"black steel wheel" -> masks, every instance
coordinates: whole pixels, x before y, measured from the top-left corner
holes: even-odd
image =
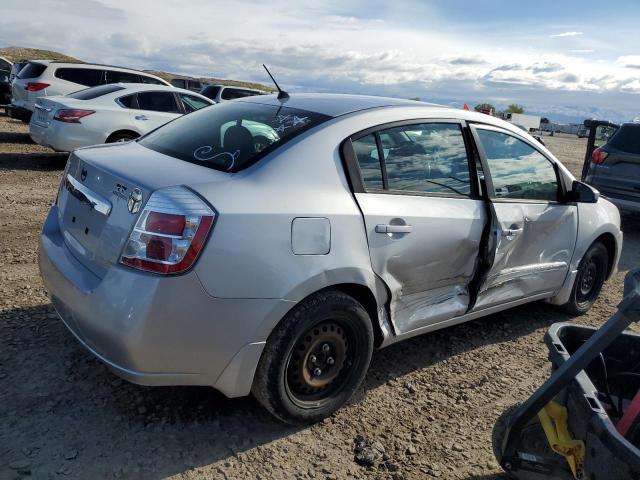
[[[595,302],[599,295],[606,278],[608,265],[609,255],[605,246],[599,242],[595,242],[588,250],[585,254],[578,267],[578,271],[569,302],[563,306],[567,312],[573,315],[581,315],[587,312]]]
[[[316,293],[293,308],[270,335],[256,371],[252,392],[261,404],[282,421],[293,424],[304,424],[316,422],[330,415],[349,400],[364,378],[369,364],[373,348],[373,331],[370,318],[363,306],[353,298],[339,291],[329,290]]]

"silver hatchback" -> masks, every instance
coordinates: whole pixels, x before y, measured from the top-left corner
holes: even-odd
[[[309,423],[325,417],[347,402],[364,378],[373,350],[400,340],[543,298],[579,315],[594,303],[604,281],[615,271],[622,246],[618,208],[575,179],[540,143],[518,128],[490,116],[398,99],[336,95],[292,95],[289,99],[261,96],[231,101],[181,117],[134,142],[78,149],[70,155],[57,198],[42,229],[39,263],[44,283],[62,320],[79,341],[121,377],[144,385],[209,385],[232,397],[253,394],[272,414],[289,423]]]

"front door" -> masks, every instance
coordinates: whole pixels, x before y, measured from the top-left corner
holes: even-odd
[[[469,286],[476,270],[482,233],[486,220],[486,205],[478,196],[477,177],[470,168],[461,122],[444,120],[401,125],[377,130],[352,138],[353,151],[362,185],[355,195],[364,217],[373,270],[389,285],[391,295],[390,314],[397,334],[401,334],[464,314],[468,308],[470,299]]]
[[[490,242],[490,268],[480,289],[474,311],[520,299],[546,295],[550,296],[561,287],[567,275],[577,236],[577,206],[562,202],[563,189],[556,166],[532,144],[510,132],[489,126],[471,126],[482,161],[493,215]]]

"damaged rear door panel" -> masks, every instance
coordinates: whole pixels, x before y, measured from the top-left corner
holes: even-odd
[[[468,310],[471,300],[469,286],[476,273],[482,234],[488,221],[486,204],[479,196],[474,165],[469,164],[468,148],[463,135],[464,122],[448,120],[415,121],[372,128],[351,138],[350,149],[345,156],[352,156],[351,177],[358,176],[362,184],[354,184],[354,194],[363,214],[373,270],[384,280],[391,293],[389,311],[397,335],[464,315]]]
[[[517,300],[546,294],[550,296],[561,287],[567,275],[577,236],[577,206],[563,202],[563,186],[555,165],[531,144],[504,130],[489,126],[471,125],[471,130],[480,155],[490,201],[491,223],[487,252],[488,258],[484,258],[485,271],[479,273],[482,279],[478,284],[475,304],[470,307],[475,311]]]

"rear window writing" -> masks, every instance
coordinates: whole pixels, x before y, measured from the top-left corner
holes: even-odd
[[[327,115],[291,108],[238,101],[220,104],[212,108],[205,108],[169,123],[141,139],[139,143],[148,148],[179,159],[209,167],[217,170],[233,172],[244,169],[256,162],[264,156],[304,131],[329,119]]]
[[[629,153],[640,154],[640,124],[634,125],[626,124],[621,126],[609,141],[609,145],[618,150]]]
[[[90,100],[121,90],[125,88],[117,85],[111,84],[109,85],[103,85],[82,90],[75,92],[66,96],[80,100]]]

